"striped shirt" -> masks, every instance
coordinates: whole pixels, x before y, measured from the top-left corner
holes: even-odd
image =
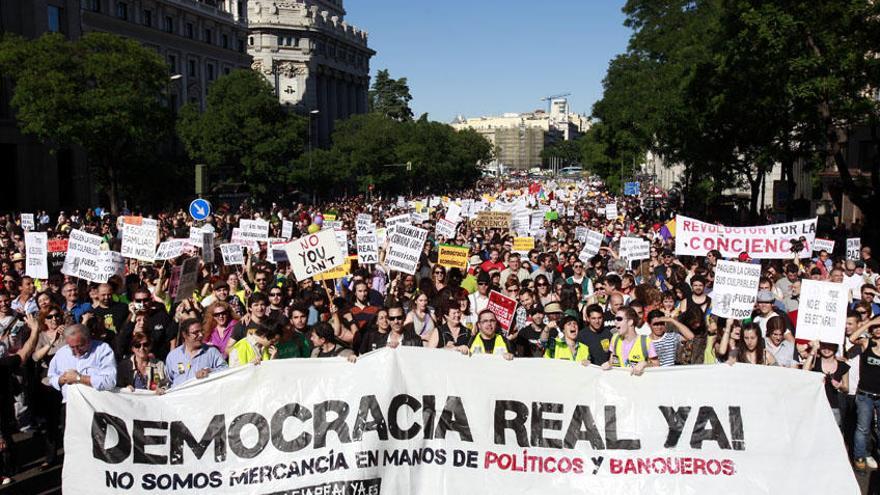
[[[659,339],[652,335],[650,337],[654,346],[655,347],[660,366],[674,366],[679,341],[679,335],[675,332],[667,332]]]

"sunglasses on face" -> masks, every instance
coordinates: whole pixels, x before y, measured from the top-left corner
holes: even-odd
[[[404,317],[403,315],[399,315],[393,316],[389,315],[387,318],[391,321],[401,321],[405,318]]]
[[[61,320],[63,319],[63,315],[56,313],[55,314],[51,314],[47,315],[46,319]]]
[[[150,301],[150,299],[148,298],[136,298],[135,297],[134,302],[139,303],[146,303]]]
[[[145,348],[143,349],[149,348],[149,345],[145,343],[135,343],[137,344],[132,344],[132,349],[138,349]]]
[[[212,315],[216,318],[223,317],[227,317],[228,315],[228,313],[224,311],[224,312],[215,313]]]
[[[269,297],[281,297],[282,295],[282,293],[278,292],[271,292],[273,293],[269,293]]]
[[[624,321],[626,319],[622,317],[617,316],[619,317],[615,317],[615,321],[620,322]]]

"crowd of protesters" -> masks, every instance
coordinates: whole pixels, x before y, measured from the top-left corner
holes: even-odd
[[[744,252],[736,260],[761,264],[762,276],[752,317],[741,320],[719,318],[711,312],[714,269],[721,253],[709,252],[704,256],[675,256],[673,238],[660,227],[675,214],[659,205],[643,209],[643,197],[615,198],[582,182],[547,184],[531,196],[536,203],[571,206],[564,214],[549,212],[533,251],[514,253],[511,229],[473,227],[465,218],[452,239],[434,235],[433,224],[445,214],[444,205],[434,205],[423,225],[430,233],[414,275],[389,270],[382,262],[360,267],[355,260],[344,278],[333,280],[295,280],[289,262],[269,263],[264,243],[259,251],[246,250],[242,266],[201,262],[197,290],[178,304],[170,296],[170,272],[188,256],[150,264],[129,259],[125,276],[112,276],[107,283],[88,283],[53,270],[47,279],[35,280],[25,275],[25,250],[22,227],[15,215],[0,216],[0,372],[0,443],[6,484],[17,469],[12,433],[33,430],[46,446],[45,467],[56,463],[65,419],[64,407],[69,385],[80,384],[102,390],[121,388],[161,393],[224,369],[278,359],[341,357],[350,360],[383,347],[416,346],[467,354],[494,354],[505,359],[535,358],[562,359],[604,368],[626,367],[636,376],[653,366],[742,363],[791,367],[824,373],[827,398],[859,472],[870,466],[875,410],[880,409],[880,300],[877,289],[880,266],[867,244],[856,261],[821,250],[813,259],[753,260]],[[269,220],[273,237],[281,237],[282,220],[293,221],[293,239],[305,233],[330,211],[352,233],[358,214],[369,213],[379,227],[386,218],[412,210],[398,201],[356,198],[342,203],[221,209],[202,223],[215,233],[216,245],[227,242],[241,218]],[[839,345],[796,340],[800,283],[804,278],[844,284],[853,298]],[[35,228],[53,239],[66,237],[73,228],[101,236],[108,249],[119,251],[120,223],[116,217],[91,210],[58,215],[36,214]],[[492,199],[522,196],[535,186],[531,181],[486,181],[473,190],[451,198]],[[194,222],[182,211],[149,216],[158,220],[161,239],[187,238]],[[638,236],[651,242],[650,258],[629,264],[619,256],[618,243],[623,236]],[[469,247],[468,270],[438,265],[438,245],[445,243]],[[488,308],[491,290],[515,299],[518,304],[508,330]],[[579,225],[605,234],[599,254],[582,259],[583,242],[574,236]],[[612,199],[620,204],[620,216],[610,219],[598,209]]]

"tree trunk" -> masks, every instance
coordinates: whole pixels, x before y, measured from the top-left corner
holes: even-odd
[[[118,181],[117,172],[113,163],[113,157],[108,157],[104,159],[105,167],[108,177],[108,193],[110,206],[110,210],[113,215],[117,215],[119,211],[118,198]]]

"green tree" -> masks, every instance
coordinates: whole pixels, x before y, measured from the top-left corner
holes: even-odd
[[[33,41],[7,35],[0,44],[0,69],[13,80],[14,86],[11,102],[22,130],[52,144],[80,146],[86,151],[97,183],[107,193],[112,213],[118,212],[120,185],[137,162],[137,158],[154,150],[165,137],[171,122],[171,115],[164,103],[169,78],[168,67],[155,52],[131,40],[104,33],[87,33],[77,41],[69,41],[59,34],[47,34]]]
[[[292,161],[301,155],[307,140],[307,122],[305,118],[288,112],[278,101],[267,81],[258,73],[248,70],[236,70],[218,79],[210,86],[205,111],[201,112],[196,104],[188,104],[181,109],[177,127],[178,133],[190,157],[209,166],[212,175],[225,177],[229,183],[246,183],[253,194],[265,197],[277,195],[290,183]]]
[[[581,163],[581,145],[579,140],[562,140],[554,143],[542,150],[541,156],[543,160],[556,159],[560,161],[560,167],[566,167],[576,165]]]
[[[374,79],[373,85],[369,93],[369,110],[400,122],[413,120],[413,113],[408,104],[412,99],[406,78],[392,79],[387,68],[378,71]]]

